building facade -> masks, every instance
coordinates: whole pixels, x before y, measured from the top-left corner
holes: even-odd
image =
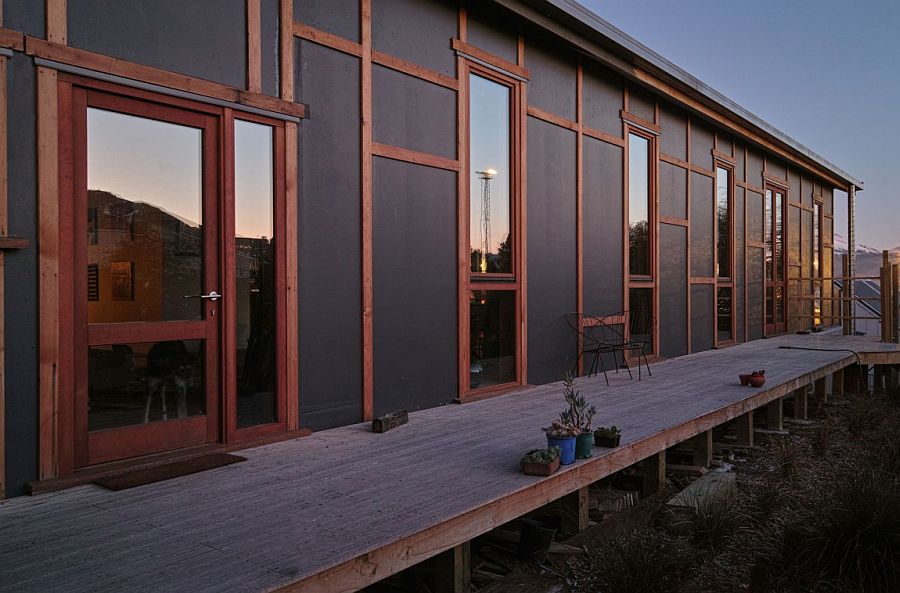
[[[4,0],[0,36],[0,112],[5,186],[0,197],[3,367],[0,472],[7,497],[25,493],[29,483],[67,480],[165,455],[248,444],[366,420],[389,411],[470,401],[522,386],[557,381],[578,362],[578,343],[565,314],[646,313],[657,320],[651,355],[666,359],[830,321],[831,282],[814,282],[832,267],[834,192],[861,189],[861,183],[573,3],[563,0],[502,0],[464,3],[444,0]]]

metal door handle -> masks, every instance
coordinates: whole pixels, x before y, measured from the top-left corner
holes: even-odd
[[[207,299],[214,302],[222,298],[222,295],[219,294],[214,290],[207,294],[195,295],[186,295],[182,298],[192,298]]]

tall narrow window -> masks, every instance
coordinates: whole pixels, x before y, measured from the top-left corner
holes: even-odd
[[[468,176],[469,196],[468,251],[468,298],[462,306],[468,310],[469,325],[468,340],[468,391],[477,390],[513,383],[518,379],[517,316],[519,281],[517,274],[516,231],[516,204],[513,190],[516,173],[517,135],[515,131],[513,112],[517,91],[516,83],[469,65],[468,127],[469,137]]]
[[[717,333],[716,338],[717,344],[733,340],[733,313],[732,240],[731,236],[732,220],[731,170],[718,165],[716,169],[716,194],[715,198],[716,214],[716,323]]]
[[[785,289],[784,276],[785,262],[784,239],[784,192],[780,189],[770,189],[766,188],[764,201],[765,217],[766,293],[765,291],[767,333],[777,333],[785,330]]]
[[[628,178],[629,258],[629,273],[633,276],[651,276],[650,195],[650,181],[649,160],[650,142],[644,137],[634,134],[629,134]]]
[[[812,266],[813,276],[813,289],[814,293],[813,308],[813,325],[820,325],[822,322],[822,279],[822,274],[820,262],[821,246],[821,202],[814,202],[813,223],[813,231],[812,235],[813,241]]]

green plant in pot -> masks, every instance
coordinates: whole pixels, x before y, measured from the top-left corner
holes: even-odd
[[[560,465],[560,447],[551,447],[547,449],[539,449],[531,450],[522,457],[521,462],[522,471],[527,475],[531,475],[548,476],[557,471]]]
[[[560,464],[567,465],[573,463],[575,459],[575,452],[576,438],[579,433],[579,429],[562,420],[555,420],[551,425],[542,429],[546,434],[548,450],[555,447],[560,449]],[[561,419],[565,414],[560,414]]]
[[[574,387],[574,377],[570,374],[564,378],[565,389],[564,397],[568,407],[560,416],[561,421],[577,429],[575,454],[577,459],[591,458],[592,436],[592,422],[597,410],[594,405],[589,406],[586,400]]]
[[[621,430],[614,425],[610,427],[599,427],[593,432],[595,444],[601,447],[612,448],[619,447],[621,435]]]

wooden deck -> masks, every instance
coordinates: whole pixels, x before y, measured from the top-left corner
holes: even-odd
[[[790,335],[691,355],[652,365],[653,377],[630,381],[626,373],[612,374],[609,388],[601,377],[578,380],[578,387],[600,411],[595,422],[623,427],[623,446],[614,450],[595,449],[593,458],[565,467],[549,479],[525,476],[518,472],[518,459],[526,450],[545,444],[541,429],[562,409],[561,385],[547,385],[479,402],[441,407],[410,414],[410,423],[385,434],[373,434],[366,423],[319,432],[307,437],[242,451],[247,462],[116,493],[93,486],[0,502],[0,591],[84,592],[121,591],[261,592],[285,588],[290,591],[351,591],[376,581],[474,537],[631,464],[772,401],[856,361],[853,353],[782,349],[780,345],[860,351],[864,364],[900,364],[900,348],[863,337]],[[737,373],[765,367],[768,382],[761,390],[737,385]]]

